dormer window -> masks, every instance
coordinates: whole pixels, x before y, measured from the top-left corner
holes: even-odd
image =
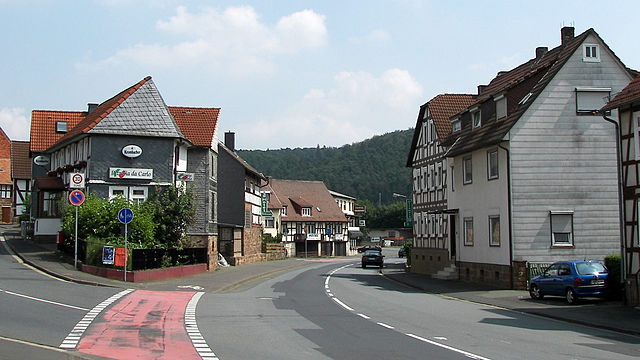
[[[472,124],[472,128],[477,128],[481,126],[481,114],[479,109],[474,110],[476,111],[471,112]]]
[[[599,48],[597,44],[584,44],[583,47],[583,62],[600,62],[600,53]]]
[[[461,121],[459,118],[455,118],[457,119],[452,120],[452,132],[456,132],[461,130]]]
[[[56,133],[66,133],[68,130],[68,125],[66,121],[57,121],[56,124]]]
[[[502,95],[501,95],[494,97],[494,99],[496,106],[496,119],[500,119],[506,117],[507,115],[507,100],[503,93]]]
[[[309,207],[302,207],[302,216],[306,216],[310,217],[311,215],[311,208]]]
[[[282,216],[287,216],[287,207],[288,206],[284,205],[282,207]]]

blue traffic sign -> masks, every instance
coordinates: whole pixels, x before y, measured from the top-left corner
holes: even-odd
[[[69,195],[69,200],[72,205],[77,206],[81,205],[84,201],[85,200],[85,196],[83,192],[79,190],[73,190]]]
[[[133,219],[134,215],[131,209],[127,208],[122,208],[118,213],[118,219],[121,223],[126,224],[130,223]]]

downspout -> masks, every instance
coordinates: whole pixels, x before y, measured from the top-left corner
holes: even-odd
[[[506,154],[507,174],[507,189],[508,205],[509,239],[509,256],[510,278],[510,288],[513,289],[514,288],[513,269],[513,240],[512,217],[512,210],[511,187],[511,175],[510,158],[510,154],[509,150],[498,143],[498,147],[504,150]]]
[[[614,124],[616,135],[616,159],[618,182],[618,196],[619,210],[620,232],[620,242],[621,260],[620,264],[621,268],[621,284],[624,284],[626,279],[626,249],[625,222],[623,210],[624,201],[623,196],[621,156],[620,158],[621,146],[621,136],[619,123],[613,119],[609,118],[603,113],[602,116],[604,120]]]

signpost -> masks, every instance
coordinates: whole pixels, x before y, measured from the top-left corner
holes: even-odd
[[[126,283],[127,263],[128,258],[127,243],[127,235],[128,225],[132,220],[134,215],[131,209],[127,208],[122,208],[118,213],[118,220],[125,225],[125,243],[124,254],[125,258],[124,265],[124,280]]]
[[[78,207],[84,202],[85,198],[84,193],[80,190],[73,190],[69,195],[69,200],[71,204],[75,206],[75,231],[74,254],[74,268],[78,269],[77,268],[78,248],[78,240],[77,236],[78,232]]]

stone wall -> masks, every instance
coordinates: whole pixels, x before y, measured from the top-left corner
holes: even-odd
[[[454,263],[453,261],[449,259],[448,251],[446,249],[426,248],[419,248],[413,247],[411,250],[411,272],[414,273],[429,275],[433,275]]]
[[[217,235],[203,234],[197,235],[188,235],[188,241],[195,245],[197,247],[207,247],[207,270],[211,271],[215,270],[218,266],[218,262]]]
[[[457,262],[459,279],[463,281],[476,282],[500,288],[508,289],[511,288],[511,268],[507,265],[487,264],[483,263]]]

